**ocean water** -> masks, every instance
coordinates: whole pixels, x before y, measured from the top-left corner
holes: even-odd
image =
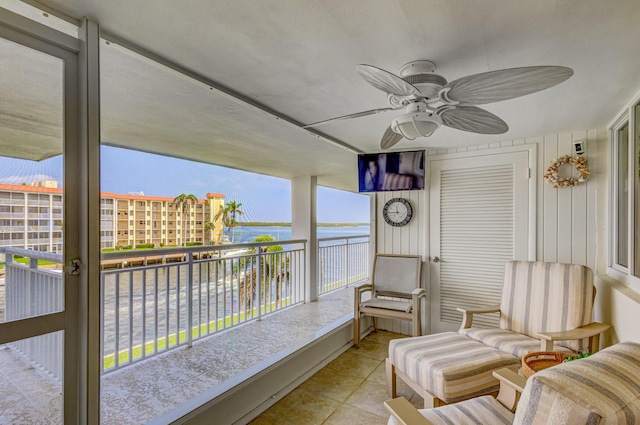
[[[270,235],[279,240],[291,240],[291,227],[271,226],[239,226],[235,228],[234,243],[245,243],[253,241],[255,237],[263,235]],[[343,227],[318,227],[318,238],[326,238],[346,236],[368,236],[370,233],[370,227],[367,223],[363,225]]]

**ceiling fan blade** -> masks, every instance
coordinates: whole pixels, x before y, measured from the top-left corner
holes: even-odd
[[[386,130],[382,137],[380,145],[382,149],[388,149],[392,147],[400,141],[403,137],[403,136],[392,131],[391,126],[389,126]]]
[[[555,66],[534,66],[528,67],[515,68],[493,71],[462,77],[445,85],[442,90],[450,89],[446,94],[446,98],[458,102],[463,106],[486,104],[505,100],[522,96],[546,89],[565,81],[573,75],[573,70],[567,67]]]
[[[403,106],[396,108],[382,108],[360,112],[338,117],[333,118],[302,126],[302,128],[309,128],[318,126],[337,121],[354,118],[357,118],[365,116],[372,115],[385,112],[390,111],[398,110],[403,108]]]
[[[386,93],[401,96],[419,95],[420,91],[414,86],[397,76],[382,69],[369,65],[363,64],[357,66],[357,71],[365,80],[378,89]]]
[[[509,128],[507,124],[501,119],[495,115],[483,109],[472,106],[456,106],[455,109],[444,110],[440,115],[443,125],[460,130],[476,133],[485,134],[498,134],[505,133]]]

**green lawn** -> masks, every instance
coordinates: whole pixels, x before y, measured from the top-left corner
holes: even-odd
[[[29,259],[25,257],[13,256],[13,261],[20,264],[27,265],[29,264]],[[60,263],[50,261],[42,260],[38,260],[38,266],[51,265],[59,264]],[[0,264],[0,269],[4,269],[5,265],[6,264]]]

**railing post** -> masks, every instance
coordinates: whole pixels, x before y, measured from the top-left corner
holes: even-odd
[[[40,313],[37,309],[36,302],[36,286],[37,274],[33,271],[38,268],[38,259],[29,257],[29,282],[30,286],[29,291],[30,297],[29,301],[30,309],[30,313],[28,317],[32,317]]]
[[[261,313],[261,298],[262,278],[261,274],[262,272],[261,268],[262,256],[262,250],[260,245],[258,248],[257,266],[256,281],[257,299],[258,321],[261,321],[262,314]],[[265,305],[265,313],[266,311],[266,303]],[[251,296],[251,294],[248,295]]]
[[[193,319],[192,310],[193,296],[192,298],[193,278],[193,252],[189,251],[187,255],[187,278],[186,297],[187,331],[187,336],[186,334],[187,342],[187,347],[192,347],[193,338],[192,335]],[[179,328],[178,330],[178,336],[179,334]],[[179,297],[179,294],[176,295]]]
[[[349,240],[350,239],[346,238],[345,243],[344,265],[344,277],[345,281],[344,286],[348,286],[349,276]]]

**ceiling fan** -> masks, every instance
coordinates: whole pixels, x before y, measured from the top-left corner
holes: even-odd
[[[306,125],[302,128],[309,128],[337,121],[404,109],[404,114],[394,118],[382,137],[380,147],[387,150],[404,138],[411,140],[420,137],[428,137],[442,125],[465,131],[483,134],[500,134],[508,131],[509,127],[504,121],[495,115],[476,106],[505,100],[522,96],[546,89],[565,81],[574,74],[571,68],[559,66],[535,66],[505,69],[466,76],[449,82],[443,77],[434,73],[436,67],[434,61],[420,60],[405,64],[401,68],[398,76],[377,67],[365,64],[356,66],[357,71],[367,82],[388,95],[388,101],[391,107],[375,109],[342,116]]]

